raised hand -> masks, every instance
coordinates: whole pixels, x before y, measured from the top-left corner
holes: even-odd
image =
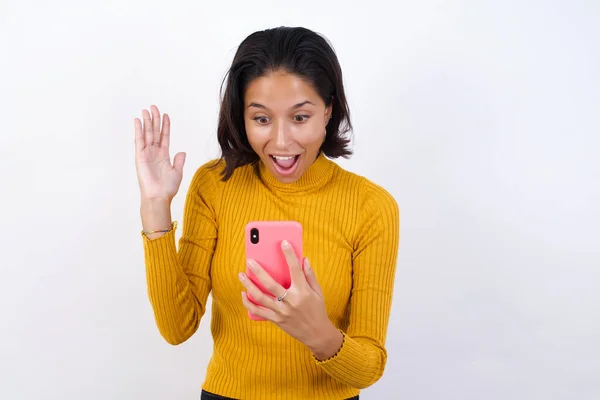
[[[161,116],[157,106],[151,106],[151,113],[144,109],[142,113],[143,124],[139,118],[134,119],[135,135],[135,162],[142,202],[152,202],[156,201],[170,203],[177,193],[181,184],[186,154],[181,152],[176,154],[171,164],[169,152],[170,136],[170,119],[168,115],[164,114],[161,127]]]

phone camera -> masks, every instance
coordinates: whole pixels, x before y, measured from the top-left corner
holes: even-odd
[[[257,244],[259,241],[259,232],[257,228],[252,228],[250,232],[250,237],[252,245],[253,244]]]

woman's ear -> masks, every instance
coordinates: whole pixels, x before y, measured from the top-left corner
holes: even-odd
[[[328,122],[332,116],[333,105],[333,101],[326,109],[325,116],[325,120]]]

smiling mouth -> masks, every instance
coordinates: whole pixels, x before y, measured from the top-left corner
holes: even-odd
[[[294,173],[299,163],[300,154],[295,155],[285,156],[279,156],[271,155],[269,156],[277,172],[282,175],[290,175]]]

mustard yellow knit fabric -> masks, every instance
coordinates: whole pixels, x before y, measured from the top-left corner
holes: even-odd
[[[230,180],[222,182],[219,175],[221,168],[211,169],[208,162],[195,172],[186,196],[181,236],[176,247],[175,230],[153,240],[143,236],[148,293],[159,331],[166,341],[174,345],[184,342],[195,333],[206,310],[207,297],[212,294],[211,326],[214,348],[202,388],[213,393],[238,399],[343,399],[357,395],[361,389],[370,386],[382,376],[387,358],[385,343],[393,292],[399,241],[399,210],[396,202],[388,192],[365,178],[345,170],[321,154],[296,183],[288,184],[279,182],[259,163],[238,168]],[[345,336],[339,352],[329,359],[320,361],[301,343],[270,322],[250,320],[241,300],[241,293],[244,289],[238,278],[238,273],[246,270],[244,242],[244,228],[247,223],[255,220],[295,220],[303,225],[304,256],[308,258],[324,293],[326,308],[331,321]]]

